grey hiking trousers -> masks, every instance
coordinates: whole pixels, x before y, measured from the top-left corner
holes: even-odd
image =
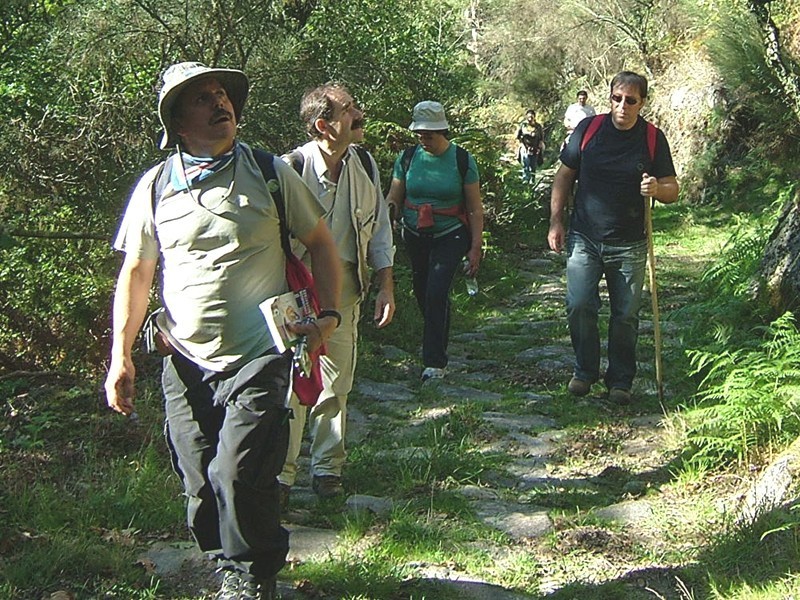
[[[165,357],[162,378],[166,417],[166,437],[176,472],[181,478],[187,498],[188,525],[199,547],[224,570],[235,570],[250,578],[261,580],[270,579],[284,566],[288,548],[288,533],[280,524],[279,491],[277,479],[285,460],[288,441],[288,410],[284,406],[290,362],[287,357],[275,354],[262,356],[231,372],[217,373],[205,370],[178,353]]]

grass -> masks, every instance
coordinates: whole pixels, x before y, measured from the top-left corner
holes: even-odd
[[[679,205],[656,211],[659,280],[665,325],[676,339],[663,355],[670,393],[664,407],[651,395],[638,409],[646,414],[667,414],[663,456],[643,465],[625,457],[635,415],[590,399],[578,403],[565,391],[566,374],[549,372],[514,359],[520,352],[568,343],[562,304],[520,301],[542,283],[524,274],[528,259],[546,255],[544,216],[535,210],[519,210],[502,235],[493,234],[479,279],[482,291],[473,299],[458,287],[454,294],[453,341],[481,366],[468,369],[487,378],[470,379],[469,385],[499,396],[455,402],[435,386],[418,386],[420,325],[401,248],[397,268],[397,314],[391,327],[380,331],[363,324],[357,380],[403,384],[415,398],[406,404],[352,397],[356,407],[373,416],[367,436],[349,449],[345,481],[349,492],[392,498],[392,511],[382,515],[344,510],[344,500],[298,501],[307,515],[303,524],[336,529],[342,541],[330,554],[286,568],[280,578],[301,583],[311,597],[361,599],[461,598],[464,594],[436,580],[454,572],[536,598],[626,599],[649,598],[785,598],[797,593],[798,542],[792,514],[775,514],[750,528],[736,527],[718,511],[719,500],[738,490],[743,473],[690,453],[678,454],[691,432],[689,420],[676,410],[693,398],[700,381],[681,345],[696,348],[709,341],[708,323],[727,316],[697,305],[702,290],[696,286],[708,262],[726,243],[714,212]],[[201,596],[148,573],[138,559],[155,539],[186,540],[183,499],[162,441],[163,417],[156,382],[157,364],[140,363],[139,424],[112,415],[99,395],[97,382],[43,380],[35,378],[0,379],[3,417],[0,482],[0,600],[29,600],[66,589],[78,599],[111,598],[200,600]],[[500,412],[523,419],[536,415],[552,418],[560,430],[540,483],[518,487],[513,471],[529,457],[511,454],[505,445],[512,432],[486,418],[486,412]],[[495,494],[493,501],[549,513],[554,528],[541,540],[516,540],[485,523],[463,491]],[[658,532],[621,526],[598,510],[630,499],[651,503]],[[641,340],[643,362],[652,358],[652,343],[646,334]],[[530,427],[516,433],[535,437],[545,428]],[[550,400],[530,401],[532,392]]]

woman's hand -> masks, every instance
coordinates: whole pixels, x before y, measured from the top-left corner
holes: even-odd
[[[468,264],[465,268],[465,274],[468,276],[473,277],[477,275],[480,266],[481,258],[481,248],[476,249],[472,248],[467,252],[466,257],[468,261]]]

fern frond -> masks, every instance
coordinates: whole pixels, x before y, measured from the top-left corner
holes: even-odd
[[[697,455],[721,462],[733,456],[742,461],[756,448],[771,444],[783,444],[800,434],[800,336],[792,314],[785,314],[762,329],[761,342],[752,348],[727,349],[717,353],[709,351],[688,351],[694,374],[703,374],[703,379],[696,395],[694,407],[686,408],[687,438]]]

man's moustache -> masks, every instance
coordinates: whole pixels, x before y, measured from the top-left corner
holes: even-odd
[[[211,121],[215,123],[221,119],[222,117],[226,117],[233,120],[233,115],[228,111],[223,109],[218,111],[213,114]]]
[[[351,126],[351,130],[354,130],[363,129],[365,121],[362,118],[361,120],[357,120],[352,122]]]

